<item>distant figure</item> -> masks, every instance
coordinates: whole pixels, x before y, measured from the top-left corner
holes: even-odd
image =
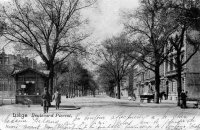
[[[48,111],[50,104],[49,105],[51,98],[51,97],[47,89],[48,88],[44,88],[44,93],[42,94],[43,108],[44,113],[48,113]]]
[[[163,97],[165,97],[165,94],[166,95],[164,91],[160,93],[159,94],[160,103],[162,99],[163,101]],[[166,99],[167,98],[165,98],[165,99]]]
[[[55,98],[55,101],[56,105],[55,103],[56,109],[60,109],[59,108],[61,101],[61,95],[58,88],[57,90],[56,88],[56,91],[53,96],[53,101]]]
[[[133,93],[133,98],[134,102],[136,99],[136,95],[137,94]]]
[[[185,94],[185,98],[184,103],[186,109],[187,107],[187,103],[188,91],[186,91]]]
[[[167,95],[168,94],[164,93],[165,100],[167,100]]]
[[[187,95],[184,91],[183,89],[180,95],[181,97],[181,108],[187,108],[186,103]]]

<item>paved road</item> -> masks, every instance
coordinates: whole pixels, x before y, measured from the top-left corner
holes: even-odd
[[[34,126],[35,128],[30,129],[36,129],[36,128],[44,130],[46,129],[51,130],[56,129],[60,130],[69,129],[77,129],[81,130],[94,129],[100,129],[107,130],[114,129],[112,130],[131,129],[151,130],[157,129],[161,129],[175,130],[184,128],[191,129],[200,129],[200,110],[191,108],[185,109],[181,109],[177,107],[175,102],[168,101],[164,101],[160,104],[150,103],[141,103],[137,101],[129,101],[125,98],[126,99],[117,99],[108,97],[105,95],[99,95],[95,97],[81,97],[69,99],[62,97],[62,101],[60,110],[56,110],[55,107],[51,107],[48,114],[43,114],[41,105],[31,105],[31,107],[26,107],[28,106],[18,104],[12,105],[6,105],[0,106],[0,116],[2,119],[0,123],[2,122],[2,128],[0,125],[0,130],[9,129],[13,130],[18,129],[29,129]],[[43,116],[35,119],[32,115],[39,115]],[[24,124],[21,120],[25,120],[29,127]],[[13,114],[18,114],[20,117],[13,117]],[[29,117],[22,119],[22,114]],[[17,121],[12,124],[11,122],[12,120]],[[53,117],[43,117],[46,116],[51,116]],[[13,129],[9,127],[14,127]]]
[[[105,95],[98,95],[95,97],[89,96],[85,97],[67,98],[66,98],[63,96],[62,95],[61,110],[58,111],[67,110],[73,110],[80,111],[83,109],[100,109],[98,110],[105,109],[109,109],[114,110],[112,109],[127,110],[134,110],[138,109],[140,110],[145,109],[143,110],[148,109],[148,111],[152,109],[152,112],[156,110],[171,109],[181,111],[181,110],[178,106],[177,108],[176,102],[171,101],[167,101],[163,100],[162,103],[158,104],[153,103],[149,103],[143,102],[145,103],[141,103],[138,101],[130,101],[126,98],[118,99],[109,97]],[[39,105],[31,105],[31,107],[26,106],[26,105],[17,104],[14,104],[10,105],[4,105],[0,107],[0,114],[9,113],[7,112],[12,112],[13,110],[18,111],[33,111],[42,112],[42,107]],[[189,104],[190,108],[188,109],[183,110],[186,111],[196,111],[199,109],[194,109],[192,108],[192,104]],[[50,111],[54,112],[55,110],[54,105],[51,109],[50,107]],[[56,103],[52,102],[52,106],[53,105]],[[6,110],[6,112],[3,111]]]

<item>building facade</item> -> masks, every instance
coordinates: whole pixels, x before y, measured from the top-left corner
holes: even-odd
[[[4,99],[15,98],[16,90],[16,83],[14,79],[11,75],[15,70],[21,70],[29,67],[34,68],[38,67],[37,66],[37,63],[35,59],[30,59],[26,57],[23,57],[19,55],[6,54],[4,50],[4,48],[0,54],[0,95],[2,98],[0,99]]]
[[[188,92],[188,97],[193,98],[200,98],[200,66],[200,52],[198,52],[183,66],[182,75],[182,89],[183,89]],[[167,60],[160,66],[160,74],[161,78],[160,87],[160,92],[165,92],[168,100],[177,100],[178,96],[177,89],[177,77],[176,79],[177,74],[176,69],[173,63],[174,62],[176,57],[175,52],[176,51],[172,51],[169,55]],[[135,67],[136,73],[134,76],[135,87],[137,88],[137,94],[138,96],[142,94],[155,92],[155,79],[154,72],[151,71],[144,68],[139,65]],[[192,51],[191,45],[190,45],[186,43],[185,44],[182,49],[182,55],[183,61],[186,60],[191,53]]]

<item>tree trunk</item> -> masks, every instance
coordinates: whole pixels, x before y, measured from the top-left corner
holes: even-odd
[[[177,89],[178,97],[177,106],[180,106],[180,100],[181,100],[180,96],[182,89],[182,75],[181,77],[182,73],[181,75],[182,69],[181,61],[179,60],[177,60],[177,65],[176,70],[177,68]]]
[[[160,71],[159,66],[158,64],[155,68],[155,103],[159,103],[159,99],[160,87]]]
[[[111,87],[109,93],[110,91],[110,97],[114,97],[112,98],[116,97],[114,95],[114,87],[113,86]]]
[[[53,95],[53,91],[54,85],[53,87],[54,80],[53,82],[54,77],[52,73],[52,76],[50,78],[50,95]]]
[[[46,87],[48,88],[50,95],[53,95],[53,84],[54,80],[53,82],[54,76],[54,66],[53,65],[49,65],[48,67],[47,65],[47,70],[51,71],[49,72],[47,86]]]
[[[78,97],[78,92],[77,85],[75,85],[75,96]]]
[[[82,86],[82,96],[84,96],[84,86]]]
[[[134,83],[133,79],[133,75],[134,71],[133,72],[133,68],[132,66],[129,74],[129,82],[128,95],[129,96],[133,97],[134,94],[132,93],[134,93],[133,88],[133,81]]]
[[[69,84],[69,90],[68,88],[69,92],[68,91],[69,95],[68,93],[69,97],[70,99],[71,97],[71,80]]]
[[[121,98],[120,85],[120,80],[117,80],[117,98],[120,99]]]
[[[73,80],[73,84],[72,93],[73,99],[75,95],[75,85]]]
[[[50,71],[48,76],[47,83],[45,87],[47,87],[48,90],[50,95],[51,95],[50,102],[49,101],[50,106],[51,106],[53,91],[53,84],[54,80],[53,82],[54,76],[54,66],[53,65],[49,65],[48,67],[47,65],[47,70],[49,70]]]

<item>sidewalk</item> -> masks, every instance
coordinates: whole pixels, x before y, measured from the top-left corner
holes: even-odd
[[[150,127],[153,128],[147,130],[154,130],[156,125],[160,129],[164,128],[174,130],[182,126],[188,129],[195,127],[198,127],[200,117],[200,113],[199,109],[190,108],[186,109],[182,109],[178,107],[175,101],[163,100],[160,104],[150,103],[140,103],[139,100],[134,101],[130,101],[127,99],[118,99],[99,95],[101,96],[91,97],[93,96],[70,98],[62,97],[61,106],[59,110],[56,110],[55,107],[50,107],[49,112],[44,114],[43,109],[41,105],[32,105],[29,107],[26,105],[19,104],[5,105],[0,106],[0,117],[5,120],[0,120],[0,123],[4,122],[0,129],[15,127],[20,130],[26,128],[27,130],[31,127],[40,127],[41,130],[49,130],[53,129],[63,130],[67,129],[72,130],[75,125],[77,129],[87,130],[88,128],[106,130],[107,128],[113,130],[117,129],[122,130],[128,128],[131,130],[137,128],[141,130],[140,127],[146,129]],[[187,124],[188,120],[193,122],[190,127]],[[12,124],[11,121],[17,121],[17,123]],[[18,117],[14,117],[13,115],[18,115]],[[56,104],[52,101],[52,105]],[[24,117],[25,114],[28,117]],[[22,122],[25,121],[26,123]],[[34,115],[34,117],[31,116]]]
[[[72,109],[74,110],[87,107],[87,108],[90,107],[94,108],[103,107],[143,107],[160,108],[164,108],[164,107],[168,108],[172,107],[173,108],[179,108],[177,105],[177,101],[167,100],[162,100],[161,103],[157,104],[153,102],[147,103],[147,101],[141,102],[138,98],[136,101],[130,100],[127,98],[118,99],[106,96],[98,95],[96,97],[90,96],[79,97],[71,98],[67,98],[64,96],[62,96],[61,105],[60,103],[61,108],[68,110]],[[3,105],[0,107],[4,107],[12,109],[17,108],[28,108],[28,106],[27,105],[17,104],[13,104],[9,105]],[[31,105],[30,108],[41,110],[42,106],[40,105]],[[187,105],[189,108],[193,108],[193,102],[187,102]],[[55,106],[55,101],[51,102],[53,109]]]

